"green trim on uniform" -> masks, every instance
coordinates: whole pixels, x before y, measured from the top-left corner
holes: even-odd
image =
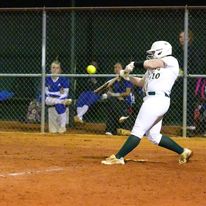
[[[130,152],[140,143],[141,139],[139,137],[132,135],[130,135],[122,147],[119,151],[115,156],[116,156],[116,158],[120,159],[120,158],[125,156]]]
[[[181,154],[184,150],[184,148],[183,148],[173,140],[170,138],[166,136],[162,136],[161,140],[159,144],[159,146],[160,146],[173,151],[179,154]]]

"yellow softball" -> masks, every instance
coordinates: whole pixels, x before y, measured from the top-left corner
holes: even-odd
[[[87,71],[87,73],[91,74],[95,74],[96,72],[96,67],[93,65],[88,65],[86,69]]]

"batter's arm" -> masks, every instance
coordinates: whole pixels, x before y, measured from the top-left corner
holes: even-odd
[[[130,78],[130,80],[132,83],[133,84],[139,87],[143,87],[144,85],[144,78],[135,77],[133,76],[128,77]]]
[[[165,68],[165,66],[166,66],[164,61],[160,59],[151,59],[149,60],[145,60],[143,64],[144,68],[147,69],[151,69],[151,70],[159,68]]]
[[[147,69],[151,69],[151,70],[159,68],[165,68],[166,66],[165,62],[161,59],[149,59],[151,60],[139,61],[141,62],[134,61],[128,64],[125,69],[124,71],[129,73],[133,71],[134,68],[143,68],[147,70]]]
[[[129,80],[132,84],[138,86],[139,87],[143,87],[144,85],[144,76],[141,78],[132,76],[130,75],[129,77],[129,73],[126,69],[121,71],[120,72],[120,76],[125,79]]]

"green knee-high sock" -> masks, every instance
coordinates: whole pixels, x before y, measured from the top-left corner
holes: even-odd
[[[115,155],[118,159],[125,156],[135,148],[139,143],[141,139],[139,137],[132,135],[130,135],[127,140],[117,154]]]
[[[181,154],[184,150],[184,148],[183,148],[178,144],[170,138],[166,136],[162,136],[161,140],[159,144],[159,146],[166,148],[175,152],[179,154]]]

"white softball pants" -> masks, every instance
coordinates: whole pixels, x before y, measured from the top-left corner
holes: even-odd
[[[77,116],[82,120],[85,113],[88,111],[89,107],[88,105],[84,105],[83,107],[77,107]]]
[[[49,132],[52,133],[56,133],[62,131],[60,130],[65,130],[66,132],[66,125],[68,122],[68,112],[69,112],[68,108],[65,110],[67,111],[62,114],[58,114],[55,108],[56,107],[52,107],[48,108],[48,118]]]
[[[162,121],[164,114],[168,111],[170,104],[170,98],[166,97],[163,95],[153,95],[149,96],[146,96],[137,116],[135,123],[131,132],[131,134],[136,136],[140,138],[141,139],[145,134],[149,140],[155,144],[159,144],[160,140],[161,140],[162,134],[160,133],[162,125]]]

